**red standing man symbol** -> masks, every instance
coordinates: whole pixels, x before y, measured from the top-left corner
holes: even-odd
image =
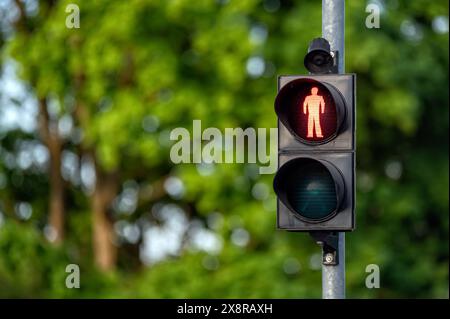
[[[318,88],[314,86],[311,90],[311,95],[307,96],[306,97],[303,103],[303,113],[308,115],[308,131],[307,138],[313,138],[313,132],[315,127],[315,133],[317,138],[323,138],[320,122],[320,114],[323,114],[325,110],[325,104],[324,100],[322,96],[317,94],[318,92]]]

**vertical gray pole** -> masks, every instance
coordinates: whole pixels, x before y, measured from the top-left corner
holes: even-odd
[[[345,5],[345,0],[322,0],[322,37],[329,41],[332,52],[338,50],[338,73],[344,73],[345,71],[344,56],[345,58],[344,43]],[[335,266],[326,265],[322,265],[322,299],[345,299],[345,233],[341,232],[339,234],[338,252],[339,256],[339,264]]]
[[[332,51],[337,50],[339,51],[338,64],[338,69],[339,73],[345,73],[345,65],[344,61],[345,53],[344,34],[345,14],[345,0],[322,0],[322,37],[326,39],[330,44]]]

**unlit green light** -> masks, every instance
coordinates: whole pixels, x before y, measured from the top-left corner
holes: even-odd
[[[297,170],[293,171],[289,178],[287,192],[287,198],[290,204],[295,211],[304,217],[314,220],[319,220],[324,218],[331,214],[336,210],[337,202],[335,186],[332,176],[324,166],[317,162],[312,162],[307,165],[302,166]]]

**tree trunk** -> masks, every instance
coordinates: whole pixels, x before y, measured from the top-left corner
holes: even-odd
[[[49,215],[48,222],[52,233],[49,238],[51,242],[58,244],[62,242],[64,235],[64,219],[65,215],[64,198],[64,183],[61,172],[61,162],[62,142],[56,128],[56,123],[52,123],[47,108],[47,102],[45,97],[39,99],[39,128],[42,141],[48,148],[50,156],[50,167],[49,171],[50,177]],[[13,0],[19,12],[19,17],[16,21],[16,26],[18,30],[23,32],[28,36],[33,31],[27,17],[24,2],[20,0]],[[48,1],[46,11],[49,11],[55,5],[55,1]],[[32,87],[36,88],[36,83],[32,80]]]
[[[42,97],[39,101],[40,114],[39,112],[40,122],[39,120],[41,138],[49,150],[50,162],[50,166],[49,170],[50,180],[49,215],[49,225],[53,233],[50,238],[51,242],[58,244],[62,242],[64,235],[64,219],[65,215],[64,198],[64,183],[61,172],[61,164],[62,142],[56,129],[56,124],[51,122],[48,112],[47,107],[46,99]]]
[[[115,235],[112,220],[108,213],[110,210],[111,205],[117,193],[117,178],[116,174],[103,172],[96,164],[96,182],[94,191],[92,197],[93,225],[93,241],[94,261],[97,267],[103,271],[108,271],[114,269],[115,267],[117,256],[117,248],[115,244]]]
[[[99,166],[95,157],[95,148],[80,145],[80,153],[91,156],[94,162],[96,179],[93,193],[91,197],[92,221],[92,240],[94,260],[95,265],[102,271],[109,271],[115,268],[117,257],[117,248],[115,245],[115,235],[112,220],[108,213],[118,190],[118,174],[104,172]],[[77,97],[77,101],[74,116],[79,126],[87,125],[89,123],[90,115],[84,103],[80,97]],[[76,92],[81,92],[85,77],[81,69],[80,72],[75,76],[74,81]]]
[[[61,175],[61,146],[62,145],[58,144],[55,150],[49,153],[54,153],[50,159],[50,209],[49,224],[52,230],[55,232],[54,243],[58,244],[62,242],[64,238],[64,221],[65,217],[64,196],[64,184],[63,179]]]

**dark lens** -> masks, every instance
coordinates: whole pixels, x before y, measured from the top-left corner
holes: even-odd
[[[313,63],[318,66],[322,66],[325,62],[325,60],[323,56],[321,55],[316,55],[313,60]]]
[[[327,168],[320,163],[312,160],[310,162],[293,171],[289,178],[287,190],[287,199],[294,210],[303,217],[314,220],[319,220],[324,218],[331,214],[336,210],[337,204],[335,185],[332,177]]]

